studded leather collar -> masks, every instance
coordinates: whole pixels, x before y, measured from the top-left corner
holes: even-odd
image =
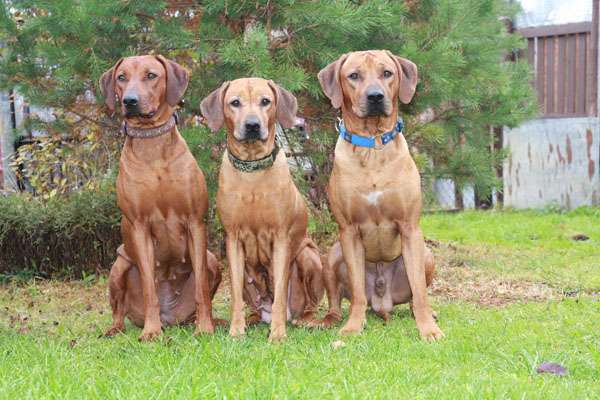
[[[178,120],[176,114],[172,114],[174,115],[165,123],[157,127],[149,128],[142,128],[132,127],[127,125],[126,121],[123,121],[121,129],[121,132],[126,135],[133,138],[151,138],[155,137],[160,136],[168,132],[177,124]]]

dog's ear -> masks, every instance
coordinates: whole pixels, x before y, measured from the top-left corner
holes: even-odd
[[[160,55],[155,56],[163,65],[166,71],[167,76],[166,79],[166,101],[171,107],[175,107],[181,99],[188,85],[189,79],[189,75],[187,71],[184,67],[173,61],[167,59]]]
[[[343,102],[343,94],[340,79],[340,71],[343,64],[347,58],[349,54],[344,54],[337,60],[329,64],[318,73],[318,79],[324,93],[330,100],[333,107],[337,109],[340,108]]]
[[[208,127],[214,132],[218,131],[223,126],[224,120],[224,108],[223,99],[230,82],[228,81],[222,84],[221,87],[215,90],[202,100],[200,106],[202,116],[206,119]]]
[[[411,101],[415,93],[416,87],[418,80],[418,73],[417,66],[412,61],[392,54],[391,52],[387,51],[387,53],[395,63],[400,77],[399,92],[399,98],[402,103],[407,104]]]
[[[99,86],[102,94],[105,98],[105,103],[111,112],[114,112],[115,108],[115,78],[114,74],[116,70],[123,60],[121,57],[114,66],[105,72],[104,72],[99,80]]]
[[[279,123],[283,128],[287,129],[291,128],[295,125],[297,110],[297,99],[293,94],[270,80],[269,85],[276,95],[276,116]]]

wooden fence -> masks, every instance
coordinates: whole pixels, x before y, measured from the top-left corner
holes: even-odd
[[[598,42],[597,21],[535,27],[521,29],[520,32],[528,41],[527,57],[535,72],[535,82],[540,110],[544,117],[578,117],[593,116],[597,114],[598,58]]]

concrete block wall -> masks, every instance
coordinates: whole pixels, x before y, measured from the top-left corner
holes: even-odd
[[[600,205],[600,119],[595,118],[543,118],[531,120],[514,129],[505,129],[503,146],[510,151],[503,168],[504,191],[504,203],[505,207],[526,208],[537,208],[555,205],[570,209],[581,206]]]

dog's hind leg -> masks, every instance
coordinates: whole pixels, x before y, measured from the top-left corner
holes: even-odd
[[[342,288],[343,284],[341,276],[347,277],[347,269],[344,262],[340,243],[336,242],[331,248],[327,257],[322,257],[323,274],[323,279],[328,301],[328,311],[325,317],[320,320],[312,321],[308,326],[320,328],[328,328],[342,320],[341,308],[342,294]]]
[[[121,332],[125,332],[125,324],[126,304],[125,300],[126,288],[126,283],[125,274],[133,264],[124,255],[123,245],[121,245],[117,251],[118,255],[111,269],[109,277],[109,297],[112,310],[112,315],[113,321],[111,327],[103,335],[107,337],[111,337]]]
[[[289,285],[292,285],[292,298],[303,300],[299,303],[299,307],[294,306],[295,301],[291,301],[290,308],[295,319],[293,323],[299,325],[307,325],[314,320],[320,303],[324,293],[323,278],[323,268],[319,252],[316,246],[312,242],[303,248],[296,258],[293,267],[297,271],[298,279],[298,284],[293,285],[293,279],[295,274],[292,273],[292,280]],[[300,293],[293,293],[295,291]]]
[[[209,268],[206,253],[206,224],[201,220],[188,221],[188,249],[194,273],[195,281],[194,283],[195,291],[194,297],[196,306],[196,327],[194,335],[214,333],[214,321],[212,315],[212,308],[211,287],[209,281]]]
[[[195,283],[196,282],[194,272],[192,271],[178,294],[177,303],[170,312],[173,318],[174,324],[182,324],[195,323],[196,320]],[[209,251],[207,252],[208,279],[210,298],[212,300],[220,284],[222,277],[220,269],[221,265],[216,257]],[[224,326],[228,324],[226,320],[212,318],[216,326]]]

